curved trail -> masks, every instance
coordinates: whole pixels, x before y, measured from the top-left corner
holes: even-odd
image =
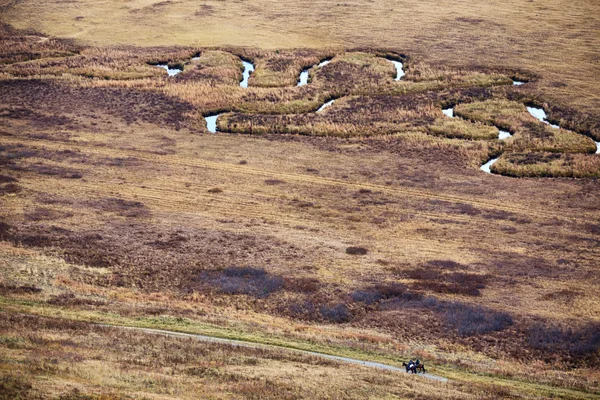
[[[270,345],[212,336],[197,334],[193,334],[157,329],[104,324],[95,324],[98,326],[131,330],[152,334],[162,335],[175,337],[190,338],[204,342],[225,344],[234,346],[265,349],[274,349],[294,352],[326,359],[343,363],[381,369],[390,371],[407,373],[405,368],[382,363],[332,355],[328,354],[305,350],[296,349],[275,345]],[[428,379],[444,383],[449,382],[448,378],[428,373],[417,375]]]

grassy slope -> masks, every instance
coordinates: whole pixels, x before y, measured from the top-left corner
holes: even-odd
[[[470,393],[493,398],[514,393],[530,396],[586,397],[598,391],[598,371],[583,369],[564,371],[555,368],[556,359],[526,347],[528,330],[535,321],[578,326],[600,321],[600,306],[592,293],[597,293],[598,228],[597,181],[519,180],[481,174],[471,162],[488,154],[488,144],[429,137],[420,133],[356,139],[190,135],[188,105],[182,102],[164,110],[166,98],[154,97],[160,91],[194,103],[195,112],[236,104],[248,91],[259,98],[248,107],[279,107],[262,100],[280,96],[296,102],[294,89],[239,89],[236,78],[237,58],[213,53],[214,61],[230,63],[229,68],[203,71],[221,84],[222,99],[209,96],[216,88],[199,80],[176,85],[146,80],[138,83],[68,80],[56,84],[90,89],[88,93],[58,91],[49,104],[34,103],[41,90],[34,82],[29,94],[12,94],[21,106],[3,111],[3,156],[14,157],[10,173],[19,191],[11,193],[3,182],[1,219],[12,227],[0,226],[0,236],[27,243],[25,249],[2,241],[0,274],[6,312],[32,312],[85,320],[101,318],[128,324],[181,329],[199,329],[261,341],[274,337],[284,345],[379,357],[386,353],[424,356],[450,377],[468,384]],[[207,2],[207,7],[184,1],[152,6],[152,2],[130,2],[121,9],[110,2],[68,3],[58,11],[44,2],[22,1],[3,11],[3,18],[19,27],[34,26],[43,31],[108,45],[145,39],[144,44],[214,44],[299,47],[384,43],[431,61],[526,68],[541,75],[541,82],[526,89],[589,111],[597,107],[595,72],[583,43],[594,43],[595,5],[585,1],[560,10],[561,3],[519,3],[516,15],[506,6],[454,2],[451,18],[444,3],[405,4],[412,16],[388,12],[386,3],[315,4],[316,15],[329,15],[338,27],[331,30],[292,4],[254,4],[250,11],[244,3]],[[351,292],[384,282],[399,282],[439,298],[511,313],[517,322],[509,330],[464,339],[430,310],[368,308],[351,300]],[[284,277],[293,284],[265,299],[214,293],[194,281],[202,272],[233,265],[263,266],[271,275]],[[356,318],[339,326],[289,317],[290,307],[306,298],[321,304],[347,303]],[[443,279],[455,273],[437,269],[437,276],[419,277],[421,267],[434,268],[437,259],[471,277],[484,274],[486,282],[480,296],[450,292]],[[127,66],[126,72],[113,72],[109,56],[120,50],[88,49],[83,53],[99,61],[92,75],[119,78],[156,76],[156,69],[142,65]],[[210,34],[221,27],[220,15],[236,18],[252,15],[239,31],[227,29],[217,38]],[[65,377],[32,365],[32,378],[50,376],[57,382]],[[345,249],[356,244],[370,250],[364,257],[347,255]],[[19,285],[42,287],[41,295],[19,295]],[[465,393],[441,393],[432,386],[430,394],[442,398],[465,397]],[[317,286],[314,293],[293,287],[307,280]],[[194,49],[173,50],[173,60],[188,57]],[[116,22],[113,27],[95,23],[96,14]],[[564,24],[561,35],[548,34],[551,24]],[[330,50],[305,55],[306,60],[321,59]],[[297,33],[275,32],[281,22]],[[508,378],[501,390],[488,384]],[[89,59],[75,62],[86,73]],[[103,269],[82,266],[107,261]],[[384,397],[391,393],[378,389],[372,397]],[[234,385],[227,379],[215,393]],[[403,387],[394,393],[409,396],[412,392]],[[142,60],[144,52],[124,51]],[[331,41],[322,42],[323,32],[331,33]],[[4,340],[3,355],[13,343]],[[52,66],[60,76],[65,66]],[[42,343],[33,338],[30,350]],[[287,70],[277,81],[290,78]],[[455,371],[450,365],[462,359]]]

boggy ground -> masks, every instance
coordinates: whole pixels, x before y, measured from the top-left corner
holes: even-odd
[[[599,317],[597,265],[600,237],[598,200],[600,188],[596,179],[518,179],[479,172],[479,163],[494,153],[572,154],[592,160],[586,136],[598,135],[594,117],[568,108],[548,108],[550,117],[580,134],[560,131],[534,136],[545,126],[521,112],[523,103],[544,101],[534,81],[519,89],[509,86],[515,71],[434,67],[394,51],[301,51],[294,68],[274,67],[272,74],[260,65],[288,65],[272,58],[293,59],[292,55],[231,48],[115,49],[76,47],[70,42],[31,41],[25,52],[14,47],[24,33],[6,30],[2,77],[0,212],[3,342],[3,384],[21,393],[39,393],[43,376],[56,383],[46,397],[73,391],[59,382],[83,381],[82,393],[97,394],[106,386],[115,392],[159,394],[176,383],[138,371],[125,388],[109,373],[99,382],[90,378],[85,360],[65,361],[69,342],[56,343],[55,369],[21,361],[44,351],[45,341],[72,336],[77,348],[84,332],[100,330],[86,346],[99,353],[97,363],[109,372],[117,355],[105,346],[115,335],[82,323],[68,329],[69,320],[114,322],[232,335],[258,341],[277,340],[283,344],[400,362],[401,357],[418,356],[460,384],[451,391],[430,389],[431,397],[447,398],[473,396],[592,397],[598,394]],[[216,358],[216,392],[242,390],[228,379],[231,368],[246,378],[255,370],[231,365],[214,347],[143,336],[157,346],[198,346]],[[344,96],[323,113],[323,135],[293,135],[274,129],[284,117],[304,128],[316,115],[310,112],[330,97]],[[261,135],[206,132],[201,115],[226,110],[221,127],[238,121],[265,127]],[[159,374],[199,362],[194,359],[161,363],[144,345],[129,344],[120,342],[135,360],[139,351],[152,361],[139,361],[142,370]],[[516,135],[506,145],[489,138],[488,111],[501,102],[510,112],[505,121]],[[279,87],[239,88],[240,56],[254,59],[260,78]],[[313,70],[308,87],[284,87],[304,66],[334,55],[332,62],[321,71]],[[459,123],[474,133],[466,139],[452,137],[463,129],[447,126],[440,108],[456,104],[465,108]],[[408,398],[413,391],[368,381],[378,373],[363,371],[371,398],[391,393]],[[386,55],[402,58],[407,66],[406,82],[395,82],[393,65],[382,58]],[[147,62],[190,63],[173,79]],[[330,392],[321,392],[317,384],[294,397],[335,396],[343,381]],[[257,391],[276,398],[283,379],[269,385],[262,380]],[[340,136],[335,130],[339,124],[355,131]],[[30,322],[18,313],[45,316]],[[13,361],[26,373],[15,378]],[[293,394],[304,380],[289,384]],[[384,126],[372,131],[369,126],[379,120]],[[341,367],[348,381],[354,372]],[[35,336],[32,326],[41,325],[43,329]],[[297,362],[281,356],[286,366]],[[56,57],[58,50],[73,55]]]

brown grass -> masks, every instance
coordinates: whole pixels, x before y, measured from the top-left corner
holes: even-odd
[[[208,384],[207,396],[246,392],[275,397],[285,392],[307,397],[412,396],[414,389],[431,397],[452,398],[514,395],[547,397],[556,390],[566,397],[590,397],[597,391],[597,344],[591,332],[600,315],[595,277],[598,255],[598,207],[597,156],[588,153],[596,121],[581,109],[547,108],[549,115],[574,131],[550,130],[523,112],[523,104],[545,98],[543,75],[523,88],[508,86],[510,76],[537,77],[510,65],[454,66],[425,62],[425,57],[397,50],[267,50],[231,47],[99,48],[31,38],[25,31],[3,33],[6,58],[0,86],[5,102],[0,109],[0,198],[0,281],[7,314],[7,359],[23,361],[21,376],[5,364],[2,384],[18,393],[59,395],[68,392],[61,382],[79,381],[81,392],[100,395],[102,385],[110,386],[107,396],[118,396],[118,382],[131,382],[122,392],[146,391],[155,396],[179,395]],[[291,360],[258,362],[262,369],[228,364],[236,356],[219,347],[206,357],[214,367],[202,364],[190,346],[178,352],[148,353],[153,346],[176,346],[175,338],[137,348],[134,339],[95,336],[86,351],[71,350],[51,337],[83,342],[84,335],[58,327],[39,330],[42,339],[29,341],[31,328],[16,315],[26,309],[71,319],[95,319],[99,314],[156,324],[171,320],[177,326],[205,324],[257,337],[333,346],[379,357],[421,356],[464,384],[440,393],[435,384],[401,378],[390,385],[373,371],[354,384],[352,368],[328,387],[331,366],[321,366],[312,384],[301,366],[286,369]],[[482,159],[505,152],[494,168],[507,175],[587,177],[583,179],[519,179],[487,175],[478,170]],[[190,5],[185,1],[138,7],[131,19],[160,18],[169,8]],[[301,69],[325,56],[334,58],[325,68],[311,70],[311,84],[297,89],[292,80]],[[240,57],[251,58],[258,67],[249,89],[240,88]],[[171,79],[149,62],[184,63],[184,72]],[[207,135],[202,116],[221,111],[220,134]],[[406,63],[406,80],[394,82],[394,68],[384,57],[394,54]],[[504,144],[492,138],[493,124],[508,128],[516,135]],[[45,42],[44,52],[21,60],[16,43],[22,40],[32,51]],[[462,119],[446,120],[440,109],[456,104]],[[324,113],[313,113],[326,99],[343,95]],[[199,12],[204,17],[227,5],[206,4]],[[537,340],[544,331],[554,332],[550,343]],[[458,24],[487,24],[466,16]],[[63,47],[74,50],[68,56],[54,57]],[[99,358],[77,361],[87,350]],[[45,393],[36,375],[48,378]],[[504,382],[506,387],[490,386],[491,379]],[[571,332],[577,344],[565,345]],[[107,345],[116,341],[122,353]],[[254,379],[261,373],[270,380]]]

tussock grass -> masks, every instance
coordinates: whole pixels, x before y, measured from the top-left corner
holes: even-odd
[[[577,154],[562,154],[543,152],[514,152],[502,156],[492,167],[494,172],[509,176],[522,177],[558,177],[581,178],[596,178],[600,177],[600,157],[592,155]]]

